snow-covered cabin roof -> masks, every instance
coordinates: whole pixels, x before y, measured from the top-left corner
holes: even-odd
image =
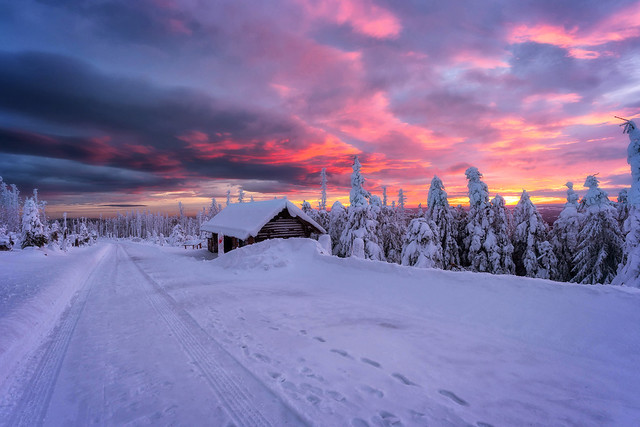
[[[245,241],[249,236],[255,237],[264,226],[282,211],[286,209],[292,217],[298,217],[313,226],[322,233],[327,233],[318,223],[313,220],[299,208],[288,200],[283,198],[264,201],[231,204],[226,207],[214,217],[201,225],[200,230],[204,231],[221,234],[238,238]]]

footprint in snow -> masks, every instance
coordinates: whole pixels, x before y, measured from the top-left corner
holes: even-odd
[[[403,384],[411,386],[417,386],[419,385],[411,381],[405,376],[399,373],[393,373],[392,376],[402,382]]]
[[[377,368],[379,368],[381,367],[380,363],[377,362],[373,360],[366,358],[361,358],[361,361],[364,363],[368,364]]]
[[[440,389],[439,392],[440,394],[449,398],[455,402],[456,403],[463,406],[469,406],[468,402],[458,396],[454,393],[448,390]]]
[[[351,356],[346,351],[338,349],[331,349],[330,351],[338,354],[344,357],[351,358]]]
[[[381,411],[380,413],[379,411],[379,417],[382,418],[382,424],[385,426],[402,426],[402,423],[399,417],[389,412],[385,411]],[[376,420],[377,417],[374,417],[373,420]]]
[[[363,385],[362,387],[361,385],[361,390],[371,395],[375,396],[379,398],[383,398],[384,397],[384,393],[382,391],[367,385]]]
[[[491,424],[479,421],[475,424],[479,427],[495,427]]]
[[[324,342],[323,343],[327,341],[323,338],[318,336],[315,336],[314,339],[320,342]]]
[[[254,357],[259,360],[266,363],[270,363],[271,361],[271,360],[268,356],[258,353],[254,353]]]
[[[311,394],[306,396],[306,400],[315,405],[317,405],[321,400],[320,398],[315,395]]]
[[[301,332],[299,333],[303,335],[307,335],[307,331],[303,329],[303,330],[298,331]]]
[[[336,391],[328,391],[327,394],[328,395],[333,399],[338,402],[341,402],[346,401],[346,398],[340,393]]]
[[[364,420],[360,418],[353,418],[351,422],[352,426],[357,427],[369,427],[369,424]]]

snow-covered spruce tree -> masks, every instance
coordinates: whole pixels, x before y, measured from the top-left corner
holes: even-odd
[[[577,241],[582,215],[578,210],[578,194],[574,191],[572,182],[567,182],[567,201],[559,216],[554,223],[551,230],[551,242],[557,261],[557,275],[556,280],[568,282],[572,276],[573,262],[577,249]]]
[[[229,190],[227,190],[226,195],[226,206],[229,206],[231,202],[231,191]]]
[[[174,226],[174,227],[168,239],[168,243],[172,246],[178,246],[184,242],[186,238],[183,227],[182,227],[180,223],[179,223]]]
[[[320,216],[319,211],[316,210],[312,208],[311,204],[305,200],[302,205],[301,208],[303,212],[307,214],[310,218],[319,224],[322,222]]]
[[[238,197],[238,203],[244,203],[244,198],[245,194],[244,190],[240,186]]]
[[[78,235],[77,233],[76,240],[76,246],[82,246],[89,245],[93,242],[91,242],[91,237],[90,233],[86,224],[86,220],[84,218],[80,225]]]
[[[624,243],[623,237],[616,218],[616,211],[606,194],[598,185],[598,179],[591,174],[585,181],[585,186],[588,190],[579,205],[585,209],[585,215],[578,234],[578,246],[574,261],[572,282],[588,284],[594,284],[598,283],[609,284],[614,279],[619,264],[622,260],[622,247]]]
[[[615,206],[617,211],[617,217],[618,221],[622,228],[624,223],[629,215],[630,207],[628,200],[628,189],[622,189],[619,193],[617,198],[617,202]]]
[[[347,213],[343,205],[337,200],[332,206],[329,216],[329,224],[328,231],[330,235],[333,247],[332,252],[334,256],[346,257],[347,255],[340,241],[340,238],[344,231],[347,219]]]
[[[327,189],[327,185],[326,168],[322,168],[321,173],[321,196],[319,204],[319,210],[322,211],[326,211]]]
[[[631,167],[632,181],[631,189],[628,193],[629,212],[624,224],[623,230],[626,235],[623,250],[623,256],[615,278],[613,284],[640,288],[640,131],[634,121],[627,121],[624,125],[624,133],[628,133],[630,141],[627,152],[628,154],[627,160]]]
[[[402,265],[430,268],[443,268],[443,252],[433,222],[424,218],[414,218],[409,224],[406,234],[405,234],[401,260]]]
[[[497,195],[492,199],[489,214],[489,220],[490,226],[483,246],[487,254],[489,265],[489,272],[496,274],[515,274],[515,265],[513,262],[513,253],[514,249],[511,242],[512,226],[512,220],[509,212],[506,208],[504,197]]]
[[[397,206],[400,211],[403,212],[405,211],[405,206],[407,199],[406,195],[404,193],[402,188],[400,188],[398,194],[398,201]]]
[[[221,207],[217,202],[215,198],[212,198],[211,204],[208,209],[206,217],[207,221],[208,220],[212,218],[220,212],[221,208]]]
[[[407,229],[406,223],[399,215],[397,210],[388,206],[381,206],[379,217],[378,216],[380,242],[386,261],[392,263],[400,263],[404,237]]]
[[[513,237],[515,271],[516,275],[548,279],[556,279],[558,275],[557,270],[557,261],[549,243],[549,228],[531,201],[528,193],[524,189],[514,212],[515,229]]]
[[[382,186],[383,193],[383,197],[382,202],[383,207],[387,207],[388,205],[387,188],[387,186]]]
[[[470,167],[465,172],[468,181],[468,185],[470,206],[465,233],[463,260],[464,264],[474,271],[485,272],[490,271],[490,266],[487,252],[485,248],[485,244],[490,228],[490,209],[488,187],[481,179],[482,175],[476,167]]]
[[[19,192],[15,184],[8,185],[2,181],[2,177],[0,177],[0,226],[4,226],[8,236],[12,233],[17,233],[21,231],[20,226],[20,211]]]
[[[460,250],[458,244],[458,237],[459,227],[454,217],[454,213],[449,204],[444,185],[439,177],[435,176],[432,180],[428,193],[426,219],[432,221],[434,226],[433,230],[436,234],[442,250],[443,263],[441,268],[448,269],[458,269],[460,266]]]
[[[61,249],[62,243],[63,238],[61,230],[60,224],[56,219],[53,223],[49,229],[48,237],[49,245],[52,249]]]
[[[351,179],[352,188],[350,192],[350,206],[348,210],[345,228],[340,238],[341,245],[347,256],[351,255],[354,238],[361,238],[364,243],[365,258],[376,260],[384,260],[383,252],[379,245],[377,233],[378,229],[378,218],[380,211],[380,206],[367,203],[370,195],[363,187],[365,181],[360,172],[361,166],[356,155],[354,161]]]
[[[23,208],[21,246],[23,248],[31,246],[42,247],[47,243],[47,239],[44,227],[40,220],[40,216],[37,205],[33,198],[26,198]]]

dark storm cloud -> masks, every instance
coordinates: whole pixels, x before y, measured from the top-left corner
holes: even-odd
[[[111,1],[73,0],[38,0],[38,2],[51,7],[61,8],[78,15],[92,22],[94,31],[99,35],[127,43],[137,43],[151,45],[166,50],[172,50],[184,45],[184,40],[188,39],[204,41],[211,47],[213,38],[211,33],[206,34],[202,25],[195,19],[188,14],[175,7],[171,7],[171,1],[155,1],[141,0],[131,1],[123,0]]]
[[[73,126],[78,132],[103,135],[99,137],[48,135],[20,130],[0,129],[0,150],[4,152],[31,154],[155,172],[176,171],[187,168],[189,174],[220,178],[256,178],[265,174],[278,180],[290,180],[301,174],[301,169],[293,166],[278,166],[261,164],[250,159],[241,164],[225,157],[212,160],[198,160],[199,152],[190,150],[180,136],[195,130],[207,135],[206,147],[214,147],[222,139],[259,141],[273,138],[287,138],[304,133],[296,124],[269,114],[253,112],[228,106],[206,95],[185,88],[161,88],[140,80],[110,76],[83,62],[63,56],[37,52],[23,53],[5,53],[0,54],[0,109],[13,114],[19,114],[45,122]],[[249,156],[261,153],[260,142],[245,154]]]
[[[125,192],[130,193],[150,189],[162,189],[180,186],[185,182],[179,179],[158,177],[153,174],[119,168],[89,165],[67,160],[23,155],[3,154],[0,158],[0,168],[7,182],[14,183],[24,192],[29,192],[31,188],[36,188],[49,195],[55,195],[63,193]]]
[[[170,145],[175,136],[194,128],[212,132],[231,132],[241,137],[255,136],[255,132],[283,132],[291,129],[288,125],[266,117],[261,122],[256,114],[226,106],[206,95],[184,88],[161,88],[141,80],[110,76],[85,63],[69,57],[40,52],[18,53],[0,53],[0,108],[10,112],[22,114],[48,121],[106,131],[130,132],[161,145]]]

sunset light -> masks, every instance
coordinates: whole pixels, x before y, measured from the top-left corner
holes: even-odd
[[[204,2],[147,0],[134,2],[112,2],[109,8],[77,2],[21,2],[1,7],[3,43],[0,58],[0,176],[27,194],[35,187],[48,202],[49,215],[94,216],[137,208],[174,213],[180,200],[192,215],[214,198],[221,200],[242,188],[257,201],[284,196],[297,203],[306,200],[316,206],[320,196],[320,170],[327,167],[329,207],[336,200],[348,202],[350,168],[354,155],[360,156],[366,189],[380,196],[385,185],[391,201],[402,187],[410,207],[425,206],[428,186],[434,174],[442,178],[453,204],[468,205],[465,169],[475,165],[484,175],[491,194],[501,194],[513,206],[524,188],[536,204],[565,203],[565,182],[574,181],[579,194],[586,175],[597,173],[611,200],[630,183],[624,139],[616,117],[638,117],[640,1],[597,5],[502,2],[482,3],[400,3],[368,0],[326,1],[291,0],[273,3]]]

